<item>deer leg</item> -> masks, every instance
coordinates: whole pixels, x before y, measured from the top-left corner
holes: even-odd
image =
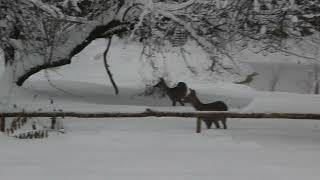
[[[205,123],[207,127],[207,129],[211,129],[212,123],[212,121],[211,120],[203,119],[203,120]]]
[[[201,118],[197,118],[196,127],[196,133],[201,133]]]
[[[224,119],[222,120],[223,126],[224,127],[222,128],[227,129],[226,119]]]
[[[218,121],[217,120],[213,120],[213,122],[218,130],[219,128],[220,130],[220,126]]]
[[[172,101],[172,105],[175,106],[176,106],[176,101]]]

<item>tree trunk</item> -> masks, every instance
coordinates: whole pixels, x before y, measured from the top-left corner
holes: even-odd
[[[272,72],[270,82],[270,86],[269,91],[273,92],[274,91],[276,90],[276,87],[279,81],[281,72],[283,69],[283,65],[279,64],[275,64],[277,65],[272,65],[271,68],[272,68]]]
[[[314,80],[313,85],[313,94],[319,94],[319,76],[318,78],[319,74],[319,68],[318,64],[315,64],[314,67],[314,75],[313,82]]]
[[[319,80],[315,81],[314,91],[313,94],[319,94]]]

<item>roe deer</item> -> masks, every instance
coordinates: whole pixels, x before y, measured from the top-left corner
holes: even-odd
[[[160,78],[160,79],[159,83],[154,86],[164,90],[167,95],[168,95],[172,102],[172,105],[175,106],[177,101],[183,106],[184,106],[184,102],[181,100],[186,96],[187,92],[187,87],[186,83],[182,82],[179,82],[176,87],[171,88],[169,87],[168,86],[163,78]]]
[[[223,102],[222,101],[218,101],[206,104],[203,104],[199,99],[196,94],[196,91],[192,89],[188,88],[190,89],[190,93],[184,98],[184,102],[186,103],[190,103],[196,110],[201,111],[227,111],[228,109],[227,105]],[[205,123],[208,129],[210,129],[213,123],[215,124],[216,128],[220,128],[219,121],[221,121],[224,129],[227,129],[226,118],[222,118],[218,119],[214,118],[201,118]]]

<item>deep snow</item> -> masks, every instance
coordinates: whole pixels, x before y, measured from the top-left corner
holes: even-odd
[[[284,120],[230,120],[230,130],[213,130],[205,131],[201,134],[194,133],[194,120],[171,118],[141,118],[139,119],[119,119],[91,120],[68,119],[65,123],[68,133],[63,135],[53,135],[43,140],[19,140],[1,136],[1,147],[0,151],[3,155],[0,162],[0,179],[16,179],[76,179],[80,180],[93,179],[178,179],[184,180],[203,179],[222,179],[226,180],[233,179],[286,179],[295,180],[302,179],[315,180],[319,178],[319,141],[320,130],[314,122],[307,122]]]

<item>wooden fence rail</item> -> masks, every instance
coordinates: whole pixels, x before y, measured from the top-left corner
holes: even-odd
[[[127,117],[152,117],[150,116],[159,117],[183,117],[187,118],[198,117],[211,117],[220,118],[224,117],[229,118],[271,118],[294,119],[317,120],[320,120],[320,114],[300,113],[247,113],[224,111],[218,111],[184,112],[164,111],[160,111],[149,109],[144,110],[146,111],[138,112],[89,112],[85,113],[75,112],[0,112],[0,116],[1,122],[4,121],[3,118],[8,117],[65,117],[88,118],[108,118],[112,117],[116,118]],[[201,129],[200,125],[202,125],[198,119],[197,124],[197,133]],[[2,129],[1,126],[0,124],[0,129]]]

